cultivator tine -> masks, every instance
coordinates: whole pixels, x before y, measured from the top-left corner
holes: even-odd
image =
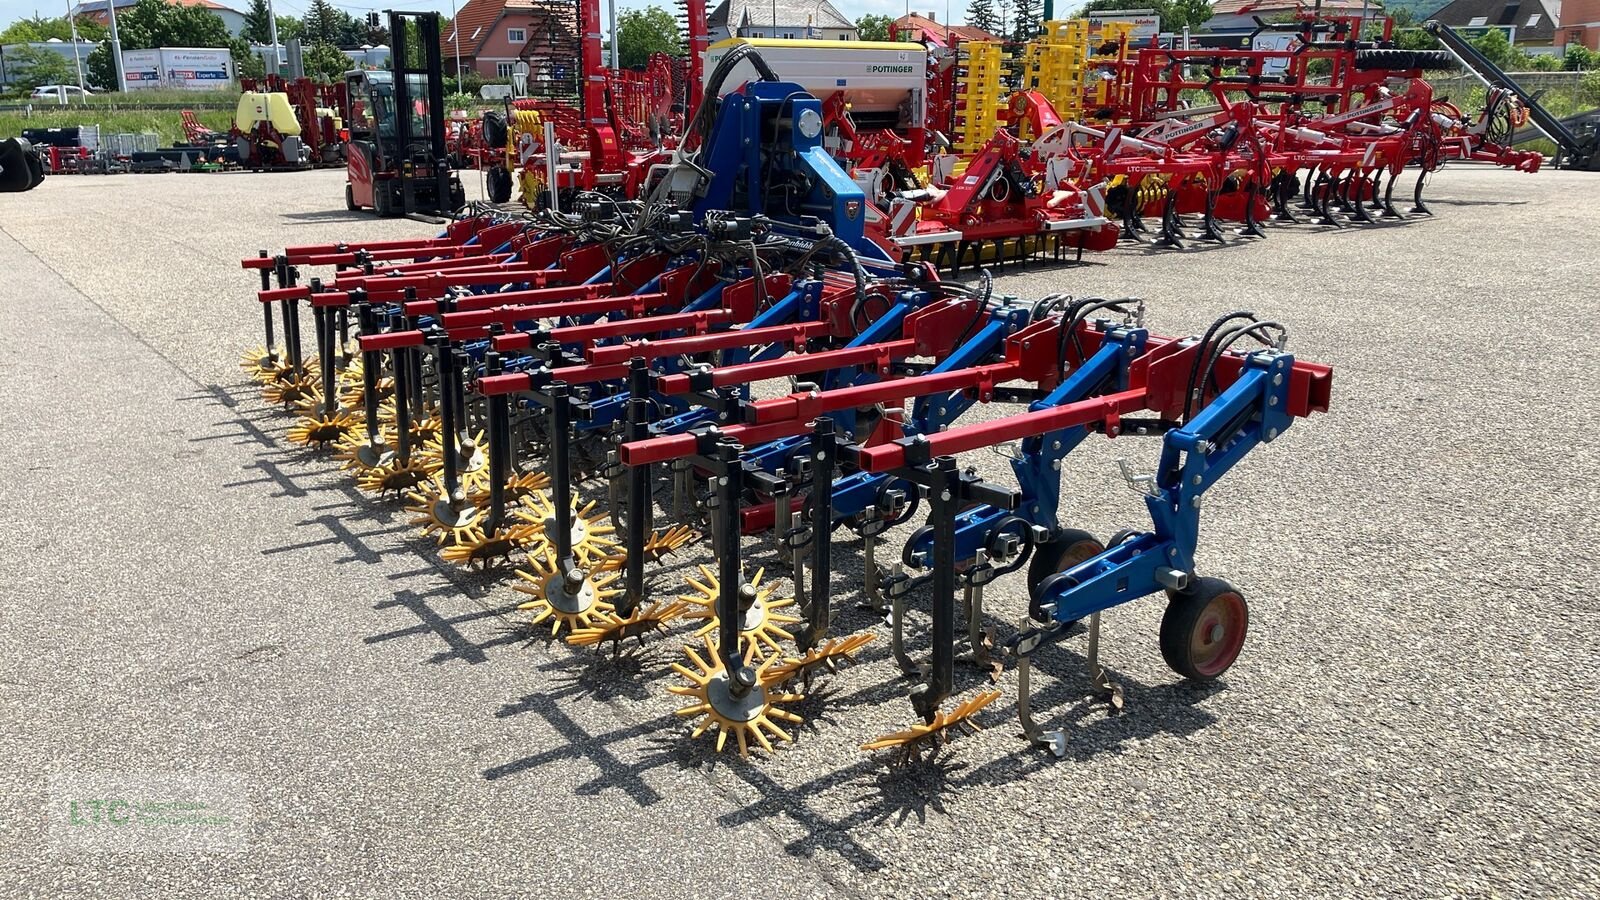
[[[1162,208],[1162,224],[1159,237],[1152,242],[1152,246],[1176,249],[1183,249],[1183,235],[1179,218],[1177,212],[1177,193],[1175,188],[1169,187],[1166,193]]]
[[[810,449],[811,457],[811,489],[806,498],[812,583],[809,604],[802,604],[802,612],[807,618],[806,626],[796,631],[795,642],[801,651],[808,652],[818,647],[829,633],[831,622],[831,536],[833,519],[832,488],[835,478],[838,447],[834,421],[830,415],[816,418]],[[804,581],[803,566],[796,565],[795,582],[797,589]],[[781,505],[787,506],[786,498]]]
[[[1425,166],[1419,169],[1413,190],[1413,204],[1410,213],[1429,216],[1433,214],[1424,201],[1423,196],[1423,191],[1429,172]]]
[[[1276,174],[1271,183],[1274,213],[1273,220],[1278,222],[1299,225],[1300,221],[1289,208],[1289,203],[1296,193],[1293,174],[1284,169]]]
[[[1264,196],[1263,190],[1259,187],[1255,178],[1251,177],[1241,186],[1241,190],[1245,192],[1245,209],[1243,219],[1243,226],[1236,231],[1237,235],[1262,238],[1267,236],[1264,228],[1259,218],[1258,204]]]
[[[1403,170],[1397,168],[1391,173],[1383,192],[1382,198],[1383,218],[1404,219],[1404,214],[1394,205],[1393,198],[1394,187]]]
[[[1372,217],[1367,202],[1369,183],[1366,173],[1361,170],[1353,170],[1351,177],[1351,211],[1359,221],[1372,225],[1376,220]]]
[[[1200,239],[1220,244],[1227,242],[1217,223],[1215,213],[1217,201],[1217,192],[1208,189],[1206,193],[1204,215]]]

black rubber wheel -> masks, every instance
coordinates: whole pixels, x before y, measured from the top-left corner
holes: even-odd
[[[452,180],[449,189],[449,207],[448,212],[454,212],[463,208],[466,204],[466,200],[464,187],[459,180]]]
[[[486,176],[488,200],[493,203],[505,203],[511,199],[512,189],[512,182],[511,173],[502,166],[494,166],[487,171]]]
[[[485,145],[491,148],[500,149],[506,147],[508,139],[508,130],[505,116],[501,113],[496,111],[489,111],[484,113],[482,121],[482,134]]]
[[[373,190],[373,212],[382,219],[392,216],[392,207],[390,194],[386,184],[374,181]]]
[[[1243,595],[1228,582],[1217,578],[1199,578],[1183,592],[1168,592],[1169,602],[1160,627],[1160,650],[1168,666],[1183,677],[1198,681],[1211,681],[1222,675],[1236,660],[1244,642],[1248,628],[1248,609]]]
[[[347,210],[352,211],[358,210],[360,208],[354,203],[352,186],[347,182],[344,191]]]
[[[1448,51],[1440,50],[1365,49],[1355,52],[1354,67],[1358,70],[1383,70],[1400,71],[1416,69],[1421,70],[1446,70],[1456,68],[1456,59]]]
[[[1047,621],[1048,617],[1040,607],[1043,601],[1041,587],[1046,580],[1079,564],[1103,551],[1105,546],[1088,531],[1068,528],[1058,530],[1050,540],[1035,548],[1028,568],[1029,614],[1037,621]]]

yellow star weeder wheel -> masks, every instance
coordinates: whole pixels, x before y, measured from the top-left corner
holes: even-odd
[[[797,677],[801,679],[804,690],[809,691],[813,677],[818,671],[833,673],[852,660],[854,654],[876,637],[871,632],[863,632],[846,637],[831,639],[821,646],[816,647],[799,657],[786,657],[768,668],[765,677],[767,684],[775,687],[790,683]]]
[[[330,414],[310,415],[301,418],[287,433],[287,438],[292,442],[324,448],[330,443],[343,444],[351,434],[361,427],[363,423],[361,418],[349,412],[341,411]]]
[[[295,375],[287,372],[284,376],[267,384],[262,391],[262,397],[267,403],[291,409],[310,410],[321,401],[319,380],[309,375]]]
[[[614,608],[610,598],[620,595],[623,591],[609,587],[621,576],[614,574],[597,575],[576,567],[563,575],[557,563],[553,547],[546,547],[542,553],[530,553],[528,558],[530,570],[518,569],[515,574],[526,583],[515,586],[515,590],[536,598],[517,607],[535,612],[531,625],[538,626],[547,621],[551,623],[550,634],[556,636],[564,624],[572,633],[594,626],[600,616],[610,613]]]
[[[492,562],[508,563],[513,554],[527,549],[532,539],[532,527],[525,525],[503,525],[498,529],[488,533],[481,527],[473,526],[459,542],[444,548],[440,554],[446,561],[470,568],[475,564],[481,569],[487,569]]]
[[[390,464],[394,462],[394,451],[379,438],[375,440],[370,438],[364,427],[353,430],[335,445],[334,458],[342,463],[344,469],[354,472],[359,480],[363,474]],[[406,486],[409,490],[415,484]]]
[[[392,493],[397,497],[409,495],[413,490],[429,481],[437,473],[437,467],[414,457],[408,463],[402,464],[395,458],[361,471],[356,480],[359,488],[382,498]]]
[[[668,528],[652,532],[647,538],[643,549],[646,562],[656,563],[685,546],[699,539],[701,535],[699,531],[687,525],[675,525]],[[598,561],[595,565],[596,569],[602,571],[622,570],[625,566],[627,559],[626,548],[619,547],[616,551]]]
[[[364,411],[366,399],[364,372],[364,362],[358,357],[345,369],[340,372],[339,402],[345,408],[353,412]],[[393,396],[394,382],[391,377],[382,377],[377,380],[375,392],[380,401],[386,401]]]
[[[243,353],[240,362],[241,369],[254,381],[263,384],[276,380],[287,365],[282,356],[276,351],[270,351],[264,346],[259,346]]]
[[[606,514],[594,512],[598,502],[592,501],[580,508],[575,494],[571,500],[572,518],[571,550],[578,563],[585,568],[611,568],[604,565],[607,558],[618,554],[619,544],[612,536],[615,531],[614,526],[603,524]],[[555,525],[555,502],[543,493],[532,493],[526,499],[525,508],[513,514],[518,519],[537,528],[533,546],[536,550],[545,546],[554,547],[555,542],[551,536]]]
[[[407,511],[417,514],[410,524],[421,528],[423,536],[433,536],[439,545],[459,544],[471,538],[473,533],[481,531],[480,524],[485,512],[463,500],[455,504],[445,490],[442,477],[435,475],[433,479],[425,483],[420,490],[408,493],[411,504],[407,506]]]
[[[801,618],[781,610],[795,604],[792,598],[773,601],[774,587],[761,588],[764,570],[760,568],[744,587],[753,594],[740,624],[741,637],[752,645],[762,648],[762,655],[780,652],[779,638],[793,640],[793,635],[782,626],[802,623]],[[716,607],[720,589],[717,575],[704,564],[698,566],[703,582],[690,575],[688,582],[698,592],[694,595],[680,595],[679,599],[695,605],[688,617],[706,620],[705,624],[696,632],[696,636],[710,635],[718,626]]]
[[[596,616],[593,625],[575,629],[568,635],[568,643],[575,646],[597,647],[608,642],[612,644],[614,656],[619,654],[624,641],[632,637],[643,647],[645,637],[656,632],[665,632],[672,621],[687,614],[691,608],[690,604],[675,600],[656,602],[636,608],[632,615],[623,617],[612,611],[603,612]]]
[[[869,751],[884,749],[892,750],[891,767],[903,767],[924,758],[930,752],[935,753],[948,742],[955,732],[975,733],[981,729],[971,718],[1001,696],[1000,691],[984,691],[964,701],[947,713],[943,711],[936,712],[930,721],[876,739],[862,745],[862,749]]]
[[[534,495],[548,488],[550,481],[549,476],[542,472],[529,472],[509,476],[506,481],[504,492],[504,501],[508,507],[523,505],[531,501]],[[486,482],[481,486],[468,491],[468,500],[479,507],[488,508],[493,499],[490,484]]]
[[[778,722],[799,723],[804,720],[798,715],[781,708],[778,704],[798,702],[804,699],[801,695],[781,692],[767,684],[763,676],[777,658],[770,659],[758,666],[755,685],[742,696],[735,696],[730,677],[718,653],[715,639],[708,634],[704,638],[705,658],[692,646],[685,646],[685,653],[693,668],[676,662],[671,667],[691,684],[669,686],[668,691],[691,699],[692,703],[677,710],[678,716],[697,719],[691,735],[697,739],[713,727],[717,727],[716,750],[722,752],[730,735],[734,735],[740,756],[748,758],[752,742],[769,753],[774,752],[772,736],[793,744],[793,739]],[[753,642],[746,651],[744,664],[749,665],[756,651]]]
[[[485,448],[486,435],[481,431],[471,438],[454,442],[457,461],[457,476],[462,486],[468,493],[487,488],[489,484],[489,458]],[[424,444],[418,454],[428,460],[436,462],[442,469],[444,448],[441,436],[437,436]]]

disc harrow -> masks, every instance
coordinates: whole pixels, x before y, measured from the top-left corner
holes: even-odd
[[[435,238],[292,248],[244,261],[259,277],[266,343],[246,356],[251,378],[298,387],[308,405],[289,439],[337,458],[376,503],[404,497],[414,525],[440,558],[510,582],[529,630],[577,653],[681,639],[683,658],[672,666],[692,738],[715,732],[714,749],[769,752],[793,740],[816,682],[864,658],[885,637],[893,675],[911,678],[912,725],[862,744],[905,765],[988,723],[1015,671],[1017,713],[1030,740],[1062,753],[1068,737],[1036,725],[1027,692],[1035,652],[1088,621],[1092,684],[1112,687],[1098,660],[1100,614],[1150,594],[1169,597],[1158,643],[1166,662],[1186,679],[1217,679],[1238,657],[1249,617],[1242,592],[1194,568],[1202,494],[1250,451],[1329,405],[1331,370],[1293,357],[1282,324],[1232,312],[1199,336],[1161,337],[1148,331],[1143,299],[1051,296],[1030,301],[1002,294],[986,269],[972,283],[940,279],[937,260],[908,259],[867,234],[864,195],[799,123],[822,105],[792,85],[767,77],[723,98],[716,114],[690,122],[696,149],[651,172],[641,201],[580,194],[569,212],[470,209]],[[1145,499],[1150,526],[1101,540],[1072,524],[1060,474],[1089,435],[1159,441],[1155,475],[1128,475]],[[1029,600],[1020,622],[984,609],[990,585],[1017,572]],[[960,464],[962,455],[1016,445],[1007,478],[995,482]],[[978,691],[957,692],[957,660],[976,665],[992,682]],[[864,576],[856,586],[837,576],[837,557],[859,546]],[[1210,184],[1234,163],[1226,156],[1182,177]],[[1250,205],[1268,202],[1268,169],[1255,168]],[[304,356],[298,324],[309,309],[317,352]],[[1353,200],[1371,203],[1370,185],[1348,188]],[[329,270],[301,284],[302,269]]]

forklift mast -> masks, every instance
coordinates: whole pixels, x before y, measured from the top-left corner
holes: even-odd
[[[446,161],[443,79],[440,38],[440,15],[432,12],[409,12],[392,10],[388,12],[392,52],[391,65],[394,76],[397,144],[404,152],[413,145],[412,118],[408,113],[412,106],[410,74],[423,75],[427,93],[429,171],[436,182],[432,194],[437,200],[438,211],[443,212],[450,194],[451,173]],[[408,65],[409,30],[415,27],[423,50],[423,66],[417,69]],[[403,214],[409,215],[416,211],[411,179],[406,178],[403,189]],[[410,160],[402,160],[402,166],[410,166]]]

